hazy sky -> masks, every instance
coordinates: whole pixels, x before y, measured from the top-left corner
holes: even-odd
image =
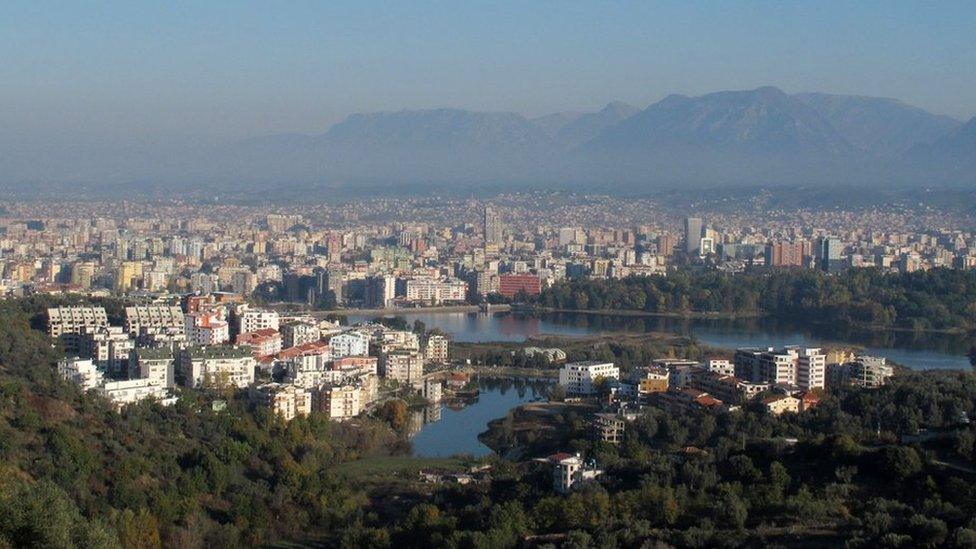
[[[3,1],[0,5],[0,132],[38,139],[103,138],[107,140],[188,135],[230,138],[281,132],[320,132],[350,112],[443,106],[490,110],[514,110],[532,116],[560,110],[593,110],[616,98],[642,107],[672,92],[691,94],[772,84],[789,92],[816,91],[896,97],[932,111],[969,119],[976,111],[976,6],[971,2],[704,2],[493,2],[235,1]]]

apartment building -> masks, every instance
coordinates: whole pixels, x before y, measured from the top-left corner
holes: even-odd
[[[370,339],[368,334],[360,331],[347,331],[333,336],[328,340],[334,357],[359,356],[367,356],[369,353],[369,345]]]
[[[210,347],[192,347],[182,350],[180,354],[179,366],[183,379],[183,384],[188,387],[201,388],[230,386],[244,388],[254,382],[256,363],[250,348],[223,346],[212,346]]]
[[[79,350],[79,342],[78,337],[83,329],[94,331],[108,326],[108,319],[104,307],[80,306],[49,308],[47,312],[48,319],[47,324],[47,332],[50,337],[59,341],[63,346],[67,354],[77,354]]]
[[[437,334],[429,335],[425,343],[424,352],[426,360],[431,363],[446,364],[449,360],[449,341],[447,337]]]
[[[316,323],[298,320],[291,320],[280,324],[280,331],[282,339],[282,347],[288,348],[314,342],[319,340],[321,336],[321,331]]]
[[[77,336],[78,356],[92,358],[100,368],[115,373],[122,373],[127,372],[130,352],[135,348],[135,341],[129,338],[128,334],[124,332],[122,327],[112,326],[105,326],[96,328],[81,327],[81,331]]]
[[[565,387],[568,394],[586,396],[596,394],[598,379],[619,379],[619,369],[611,362],[587,361],[583,362],[567,363],[559,372],[559,384]]]
[[[279,315],[277,312],[258,309],[251,309],[249,308],[238,313],[237,317],[238,321],[237,329],[237,333],[245,333],[265,329],[272,329],[276,331],[279,329]]]
[[[358,415],[362,409],[362,389],[353,384],[344,384],[346,385],[324,386],[317,391],[316,404],[315,409],[327,415],[330,419],[339,420],[349,419]]]
[[[82,391],[93,389],[101,385],[103,381],[103,374],[97,367],[93,360],[89,359],[74,357],[67,357],[60,360],[57,367],[59,375],[63,378],[75,383],[80,387]]]
[[[267,408],[287,422],[296,417],[308,415],[312,409],[312,393],[304,388],[292,385],[277,383],[266,383],[251,386],[248,391],[249,400],[256,406]]]
[[[172,350],[167,348],[139,348],[132,351],[130,355],[129,378],[139,378],[152,380],[158,385],[169,388],[175,386],[175,380],[176,358]]]
[[[277,331],[268,328],[250,332],[242,333],[237,336],[235,343],[240,346],[246,346],[252,349],[254,357],[259,360],[276,355],[282,350],[282,337]]]
[[[381,365],[381,369],[384,377],[390,380],[394,380],[404,384],[415,384],[421,382],[423,377],[423,369],[424,361],[420,354],[414,351],[393,351],[382,356]]]
[[[796,346],[788,346],[782,349],[766,348],[742,348],[737,350],[734,358],[736,377],[755,382],[767,382],[773,385],[793,386],[806,390],[824,388],[826,372],[826,355],[818,348],[808,348]]]
[[[172,333],[176,330],[183,330],[185,323],[183,311],[179,307],[160,305],[140,306],[126,307],[123,325],[126,332],[133,338],[144,337],[160,333]]]

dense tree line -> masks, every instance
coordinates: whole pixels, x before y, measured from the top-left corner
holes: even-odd
[[[917,329],[976,329],[976,271],[941,268],[910,273],[887,273],[877,269],[853,269],[832,276],[815,270],[785,270],[766,273],[736,273],[674,271],[666,276],[634,277],[612,280],[578,280],[557,282],[542,292],[538,299],[540,305],[553,308],[587,310],[633,310],[660,313],[710,312],[745,315],[765,314],[836,323]]]
[[[29,325],[40,303],[24,300],[0,302],[0,547],[227,547],[293,542],[345,547],[630,547],[670,545],[700,547],[788,544],[863,547],[976,547],[976,429],[963,418],[976,416],[976,375],[957,372],[908,372],[876,391],[845,390],[829,394],[813,412],[772,417],[756,404],[731,413],[694,412],[672,415],[648,408],[627,430],[619,447],[593,440],[582,417],[568,418],[565,450],[582,452],[607,470],[598,483],[567,496],[553,493],[551,471],[544,463],[495,461],[490,483],[432,486],[401,478],[394,486],[351,480],[338,472],[341,465],[402,450],[402,443],[386,422],[368,418],[340,425],[315,416],[284,423],[234,397],[224,411],[214,411],[208,396],[188,391],[172,408],[145,403],[117,412],[100,399],[58,379],[53,370],[58,353],[43,334]],[[392,423],[403,420],[402,406],[393,403],[380,415]]]

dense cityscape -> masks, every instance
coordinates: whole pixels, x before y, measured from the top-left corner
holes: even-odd
[[[169,2],[0,2],[0,489],[0,549],[313,549],[976,548],[976,10],[967,2],[487,2]]]

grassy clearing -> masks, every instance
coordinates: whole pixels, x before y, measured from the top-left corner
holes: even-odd
[[[363,482],[374,481],[415,480],[420,470],[439,469],[458,471],[466,470],[470,465],[469,461],[453,458],[429,458],[409,456],[385,456],[363,459],[342,464],[334,469],[337,474],[345,478]]]

